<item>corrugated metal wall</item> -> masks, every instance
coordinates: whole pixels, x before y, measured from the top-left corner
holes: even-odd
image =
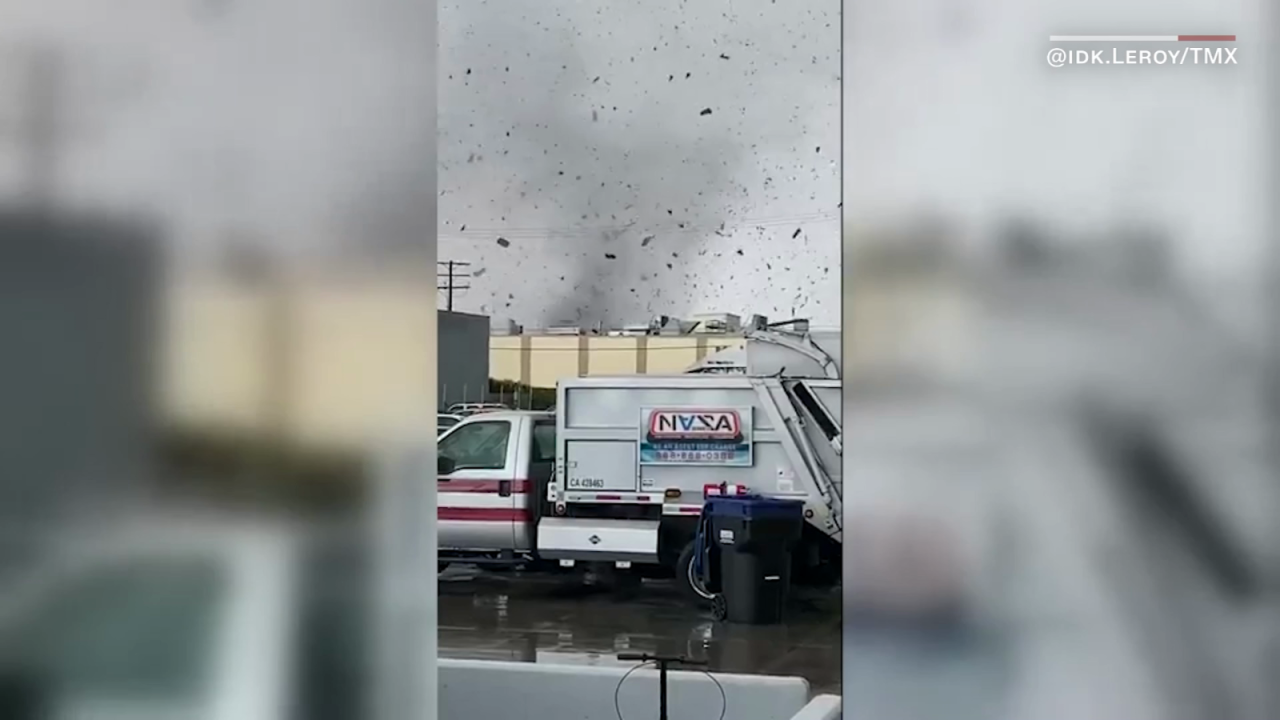
[[[154,436],[154,325],[160,265],[154,233],[144,225],[112,219],[48,218],[12,213],[0,214],[0,386],[0,530],[5,537],[49,528],[51,519],[74,507],[101,508],[105,502],[125,497],[150,479]]]
[[[460,402],[485,402],[488,391],[490,374],[489,341],[489,318],[485,316],[442,311],[438,313],[439,353],[437,369],[439,403],[441,407]]]

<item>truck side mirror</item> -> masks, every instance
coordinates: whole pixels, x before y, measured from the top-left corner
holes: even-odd
[[[437,464],[437,472],[441,475],[448,475],[453,473],[456,468],[456,463],[453,459],[443,455],[438,455]]]

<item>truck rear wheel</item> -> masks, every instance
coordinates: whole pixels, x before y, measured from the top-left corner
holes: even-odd
[[[681,552],[676,562],[675,571],[675,579],[682,595],[696,604],[703,605],[709,602],[711,593],[707,592],[701,585],[695,573],[694,565],[695,551],[695,543],[691,540]]]

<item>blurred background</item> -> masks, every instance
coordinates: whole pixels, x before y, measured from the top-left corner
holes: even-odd
[[[435,5],[400,2],[135,2],[115,5],[59,0],[5,3],[0,11],[0,507],[0,717],[88,716],[103,706],[76,707],[77,698],[108,699],[115,717],[195,717],[278,717],[283,702],[296,717],[367,717],[362,682],[373,658],[352,625],[370,614],[348,611],[370,596],[366,528],[375,455],[392,425],[402,430],[397,459],[424,463],[435,444]],[[391,649],[411,676],[433,652],[434,575],[391,622],[418,647]],[[433,564],[427,514],[390,523],[413,565]],[[299,668],[303,692],[284,697],[284,668]],[[434,682],[412,681],[431,690],[429,701],[384,693],[391,703],[434,706]],[[400,506],[429,502],[405,485]],[[32,709],[36,699],[54,697],[57,708]]]
[[[499,2],[441,4],[439,44],[432,2],[140,0],[112,8],[84,0],[6,3],[0,10],[0,327],[6,339],[0,386],[0,717],[208,717],[220,720],[432,717],[437,556],[430,521],[435,411],[478,401],[545,410],[562,376],[678,372],[744,340],[743,317],[810,318],[815,329],[834,330],[839,318],[839,4],[818,2],[799,10],[763,0],[726,7],[685,3],[610,9],[569,2],[526,8]],[[672,651],[705,657],[715,670],[800,675],[818,691],[838,692],[839,598],[829,592],[801,607],[791,628],[726,630],[667,591],[620,610],[617,597],[590,590],[567,596],[551,583],[454,567],[442,578],[440,656],[602,664],[618,651]]]
[[[1271,317],[1277,289],[1275,213],[1275,22],[1260,2],[1158,4],[1134,0],[1016,7],[990,3],[845,3],[844,296],[846,416],[852,418],[846,454],[845,714],[863,718],[1249,718],[1277,716],[1280,490],[1275,454],[1277,359]],[[1238,66],[1048,66],[1049,35],[1238,33]],[[941,598],[964,620],[941,629],[920,620],[922,605]],[[912,551],[883,552],[886,534],[906,534]]]

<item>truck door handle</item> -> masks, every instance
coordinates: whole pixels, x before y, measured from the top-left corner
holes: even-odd
[[[499,484],[498,494],[502,497],[510,497],[512,494],[512,480],[500,480],[498,486]]]

